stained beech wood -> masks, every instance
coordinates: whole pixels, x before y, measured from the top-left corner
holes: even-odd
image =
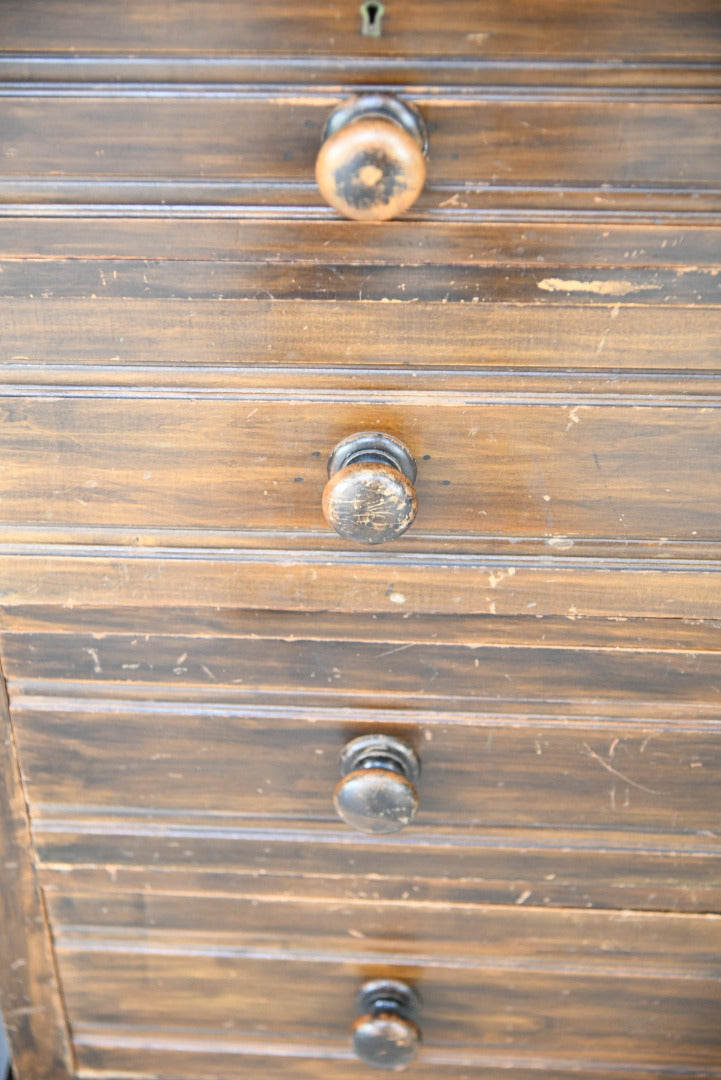
[[[0,546],[0,579],[4,580],[3,606],[9,609],[38,602],[63,607],[102,606],[111,592],[118,607],[133,608],[152,602],[160,607],[203,606],[232,610],[240,608],[297,611],[380,614],[401,610],[407,614],[421,614],[526,616],[532,610],[537,617],[615,617],[622,596],[625,618],[717,619],[721,610],[721,562],[714,558],[690,561],[636,557],[610,562],[607,556],[565,558],[544,554],[527,557],[491,556],[473,565],[449,552],[437,558],[383,560],[375,552],[372,565],[365,559],[341,559],[337,554],[296,548],[191,554],[183,547],[143,554],[97,543],[90,545],[36,544]]]
[[[611,385],[624,390],[629,377],[653,393],[672,391],[682,369],[686,385],[695,373],[716,380],[717,344],[721,334],[721,307],[659,307],[622,303],[588,304],[539,302],[534,304],[448,303],[430,299],[423,304],[343,301],[246,299],[130,299],[104,294],[95,298],[0,296],[0,315],[4,329],[0,362],[3,381],[12,386],[133,385],[161,388],[228,389],[241,386],[271,387],[280,373],[300,389],[308,385],[338,387],[350,378],[371,392],[419,384],[446,388],[513,385],[512,375],[533,372],[534,385],[560,385],[574,394],[592,382],[597,391]],[[55,289],[70,276],[67,264],[55,263]],[[243,367],[237,367],[237,328],[243,333]],[[12,266],[7,262],[0,277],[0,293]]]
[[[720,1080],[718,950],[721,849],[718,836],[721,573],[719,416],[721,29],[716,0],[629,2],[393,0],[377,40],[359,33],[358,4],[153,0],[34,0],[0,5],[0,372],[1,656],[8,677],[0,822],[0,992],[20,1080],[161,1075],[180,1080],[340,1080],[363,1072],[347,1036],[358,986],[382,974],[422,991],[424,1048],[411,1073],[418,1080],[625,1080],[668,1075]],[[370,86],[397,93],[424,112],[432,140],[424,188],[399,221],[343,221],[323,202],[312,173],[328,112]],[[320,509],[329,447],[360,426],[404,439],[419,458],[418,519],[389,549],[353,546],[329,530]],[[351,834],[331,805],[345,743],[382,730],[413,745],[423,758],[422,801],[412,827],[399,836]]]
[[[284,719],[282,707],[272,711],[205,701],[188,708],[180,701],[114,700],[105,707],[73,698],[56,703],[24,697],[16,709],[17,736],[31,800],[53,818],[66,806],[76,807],[79,814],[107,812],[110,806],[128,814],[174,812],[181,822],[197,814],[228,815],[248,829],[266,819],[270,828],[279,814],[297,828],[304,819],[348,829],[336,821],[331,798],[337,779],[337,757],[348,734],[369,733],[379,721],[369,709],[360,721],[346,705],[342,727],[333,718],[332,698],[325,710],[309,707],[301,719]],[[515,826],[656,829],[672,832],[709,829],[721,770],[717,727],[685,733],[682,721],[672,734],[653,724],[591,723],[578,720],[564,727],[563,709],[555,725],[518,718],[512,705],[499,705],[498,720],[426,718],[422,712],[394,721],[388,712],[382,718],[398,736],[415,737],[424,748],[423,799],[413,829],[480,835],[486,827]],[[413,790],[373,771],[368,783],[390,785],[401,800],[401,821],[415,806]],[[355,787],[365,778],[352,774]]]
[[[70,210],[0,218],[0,295],[36,300],[81,297],[97,301],[113,297],[160,301],[231,297],[404,302],[410,317],[417,319],[419,301],[486,303],[495,302],[585,306],[643,305],[663,309],[683,301],[686,307],[719,304],[719,227],[714,198],[700,220],[666,210],[657,222],[636,211],[629,221],[610,210],[598,221],[589,221],[579,208],[568,218],[549,220],[545,211],[529,230],[526,213],[488,221],[487,207],[478,222],[459,219],[378,224],[372,230],[362,223],[295,217],[279,221],[268,220],[268,211],[231,221],[214,206],[186,221],[161,210],[129,215],[116,205],[117,216],[106,218],[71,204]],[[676,211],[687,205],[689,194],[681,188]],[[81,334],[76,347],[88,349],[88,340]],[[648,265],[654,265],[653,281],[649,281]]]
[[[420,984],[423,1000],[424,1057],[431,1052],[436,1064],[456,1064],[462,1052],[479,1062],[554,1061],[566,1069],[580,1061],[629,1067],[717,1072],[718,983],[713,978],[660,971],[652,975],[576,974],[561,970],[479,970],[467,965],[456,967],[398,959],[387,965],[386,975]],[[60,968],[78,1030],[104,1028],[121,1043],[125,1031],[142,1026],[147,1045],[162,1045],[163,1038],[188,1034],[207,1039],[233,1025],[237,1051],[259,1039],[276,1044],[310,1044],[316,1057],[322,1044],[347,1045],[348,1007],[357,987],[359,963],[353,955],[316,959],[301,950],[294,958],[247,954],[232,948],[194,950],[191,943],[163,942],[150,932],[147,948],[129,949],[126,935],[99,938],[91,933],[84,938],[64,937],[57,943]],[[505,1041],[510,1024],[513,1035],[511,1047]]]
[[[642,721],[667,732],[714,730],[718,720],[721,644],[715,625],[671,620],[538,620],[530,617],[408,616],[396,613],[333,615],[267,612],[199,612],[118,608],[114,613],[34,609],[3,614],[2,643],[6,673],[18,704],[52,708],[53,699],[84,703],[140,700],[173,702],[194,710],[219,699],[237,707],[297,704],[299,709],[329,708],[341,698],[368,720],[374,708],[393,709],[405,721],[421,713],[433,720],[447,714],[492,723],[492,716],[515,716],[561,726],[570,718],[593,725],[617,722],[621,727]],[[372,695],[367,685],[367,671],[374,669]]]
[[[305,822],[301,828],[289,828],[287,819],[245,822],[232,817],[226,821],[193,815],[185,826],[173,814],[125,815],[111,810],[86,816],[74,807],[64,814],[52,806],[47,814],[39,807],[35,832],[43,885],[61,893],[67,888],[69,873],[88,888],[101,891],[117,881],[134,896],[142,897],[149,888],[179,894],[217,893],[249,896],[261,904],[268,898],[334,898],[337,902],[374,899],[395,902],[400,913],[409,901],[443,905],[507,904],[524,910],[539,907],[706,914],[715,910],[721,879],[721,851],[717,839],[697,834],[632,832],[622,826],[593,830],[559,830],[486,827],[466,836],[447,829],[414,832],[400,839],[356,836],[350,844],[345,826]]]
[[[344,76],[351,57],[362,59],[362,72],[388,58],[383,84],[401,59],[423,73],[423,59],[448,57],[457,81],[459,65],[465,79],[484,71],[484,61],[493,60],[491,78],[498,79],[498,60],[505,64],[517,57],[526,67],[535,61],[557,73],[572,63],[576,77],[608,77],[607,67],[615,61],[633,69],[632,61],[715,62],[721,43],[716,0],[686,0],[681,20],[674,0],[657,0],[651,20],[643,4],[628,5],[620,0],[580,8],[571,0],[545,0],[541,3],[522,2],[512,9],[494,6],[486,19],[469,18],[467,0],[395,0],[392,15],[384,20],[382,38],[369,41],[359,33],[358,5],[346,8],[333,0],[322,0],[303,12],[288,7],[287,0],[267,0],[260,19],[257,10],[225,0],[211,0],[203,5],[203,20],[190,17],[195,8],[188,2],[163,8],[163,21],[147,0],[126,0],[122,9],[107,6],[102,0],[36,0],[32,3],[3,7],[2,15],[3,44],[11,56],[18,51],[29,66],[35,55],[82,75],[88,60],[156,59],[164,72],[181,70],[186,78],[207,77],[194,75],[198,62],[210,58],[221,75],[234,64],[258,58],[261,72],[273,57],[279,57],[282,72],[317,67],[320,54],[324,70],[330,56],[342,58]],[[366,84],[375,80],[364,74]]]
[[[265,185],[265,198],[276,202],[279,183],[306,185],[300,206],[319,208],[324,205],[313,181],[316,156],[327,114],[343,100],[332,88],[301,97],[295,87],[257,94],[251,86],[213,95],[158,88],[153,95],[109,87],[65,87],[62,95],[5,88],[0,134],[15,152],[2,160],[6,181],[17,180],[28,202],[28,177],[50,186],[56,181],[91,180],[100,185],[130,180],[141,184],[137,205],[163,205],[165,182],[188,181],[191,193],[201,173],[204,182],[215,180]],[[563,201],[549,189],[586,188],[585,207],[593,209],[594,196],[603,201],[605,183],[613,189],[669,187],[718,190],[717,154],[721,129],[721,106],[714,91],[606,92],[578,94],[526,88],[517,94],[463,95],[416,91],[410,100],[422,111],[432,135],[426,182],[431,206],[439,208],[456,194],[455,209],[463,210],[465,184],[545,188],[557,213]],[[362,129],[359,122],[359,150],[364,155],[384,138],[384,156],[398,154],[406,191],[416,196],[424,180],[423,155],[411,138],[395,145],[396,131],[382,120]],[[677,150],[672,156],[663,151],[670,141]],[[338,164],[328,162],[327,173],[337,172]],[[347,202],[346,211],[362,212]]]
[[[65,1010],[56,976],[55,960],[48,921],[38,880],[25,795],[23,790],[4,680],[0,670],[0,870],[0,973],[0,1003],[14,1068],[21,1080],[69,1080],[74,1074]]]
[[[72,389],[57,396],[52,389],[0,395],[4,419],[0,439],[5,468],[0,484],[7,525],[47,521],[68,529],[67,542],[76,527],[195,530],[201,547],[204,529],[261,530],[279,534],[307,532],[310,547],[325,527],[320,508],[328,449],[349,431],[380,428],[412,445],[419,464],[417,517],[403,544],[422,534],[451,539],[456,535],[478,537],[481,558],[484,537],[544,537],[551,556],[569,552],[576,539],[604,539],[609,554],[624,560],[627,540],[719,539],[717,506],[721,473],[721,400],[715,394],[701,403],[678,392],[651,404],[637,394],[533,392],[522,378],[492,392],[434,389],[368,394],[362,390],[301,391],[290,385],[269,393],[245,391],[191,395],[163,390],[154,393]],[[404,528],[412,519],[414,504],[410,489],[394,476],[391,499]],[[366,475],[359,469],[349,474],[350,492],[338,489],[338,502],[352,510],[356,484]],[[389,477],[381,470],[370,486],[385,490]],[[274,448],[280,430],[286,438],[282,455]],[[371,521],[366,538],[377,535]]]
[[[721,918],[628,910],[623,912],[565,909],[534,904],[532,897],[522,904],[444,904],[436,897],[415,891],[405,905],[357,891],[340,902],[330,880],[317,882],[315,891],[299,889],[294,895],[259,890],[257,878],[236,876],[236,888],[224,889],[207,875],[208,888],[192,899],[191,881],[185,891],[174,884],[178,874],[168,874],[172,887],[165,889],[160,873],[153,884],[150,866],[142,907],[128,884],[131,876],[118,867],[118,882],[97,870],[91,879],[88,867],[65,867],[63,888],[60,869],[42,872],[50,913],[60,939],[80,945],[83,936],[112,941],[147,930],[149,944],[158,944],[174,935],[185,949],[232,951],[233,947],[259,951],[275,941],[279,952],[293,957],[314,940],[320,956],[354,954],[366,965],[385,952],[390,964],[402,955],[416,963],[425,959],[457,965],[464,960],[479,970],[567,971],[574,976],[607,974],[621,978],[631,969],[646,977],[665,972],[670,978],[686,973],[695,978],[715,977],[717,969],[715,953]],[[270,876],[270,885],[280,890],[281,879]],[[324,883],[329,890],[325,897],[320,890]]]

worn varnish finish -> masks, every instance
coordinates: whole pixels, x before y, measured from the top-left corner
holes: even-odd
[[[52,1080],[68,1080],[74,1073],[64,1006],[58,983],[48,919],[38,880],[29,825],[25,793],[22,784],[4,680],[0,671],[0,881],[0,922],[2,926],[0,937],[0,1003],[5,1030],[12,1048],[15,1069],[20,1077],[42,1076]]]
[[[371,979],[400,978],[421,993],[423,1046],[408,1075],[420,1080],[720,1078],[719,618],[719,343],[721,331],[721,20],[714,2],[592,3],[388,2],[380,38],[363,37],[356,5],[266,3],[33,0],[0,6],[0,653],[9,691],[0,819],[5,838],[0,986],[20,1080],[162,1075],[177,1080],[367,1078],[349,1043],[358,989]],[[416,203],[393,223],[345,222],[323,203],[312,175],[326,116],[340,102],[367,88],[387,90],[420,108],[430,128],[426,184]],[[418,516],[407,533],[373,550],[336,536],[321,514],[328,455],[341,438],[366,428],[402,438],[417,461]],[[405,740],[421,758],[417,816],[399,836],[363,836],[339,820],[332,804],[344,745],[378,732]]]

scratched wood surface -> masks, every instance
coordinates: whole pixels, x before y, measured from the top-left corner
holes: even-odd
[[[498,388],[513,375],[533,375],[533,387],[563,386],[572,392],[621,390],[631,385],[669,392],[683,374],[683,385],[700,389],[716,386],[717,346],[721,331],[721,309],[717,306],[665,305],[662,320],[656,307],[612,301],[593,305],[553,302],[530,304],[425,302],[421,320],[415,303],[306,299],[302,306],[294,300],[242,299],[131,299],[104,295],[97,268],[95,286],[102,292],[94,298],[10,296],[6,281],[0,280],[3,333],[0,377],[4,386],[108,386],[266,388],[273,376],[283,374],[298,387],[343,385],[352,377],[354,387],[373,390],[406,388],[419,379],[429,386],[434,378],[450,388],[457,386]],[[592,300],[593,282],[589,279],[587,297]],[[539,290],[550,300],[552,290]]]
[[[357,5],[179,1],[29,0],[0,4],[0,649],[10,701],[1,819],[12,847],[2,887],[1,983],[20,1080],[159,1075],[177,1080],[365,1078],[347,1040],[358,984],[381,973],[409,978],[422,993],[424,1048],[411,1073],[420,1080],[683,1077],[720,1080],[718,956],[721,873],[718,725],[721,597],[718,396],[721,277],[721,19],[714,0],[606,3],[392,0],[379,39],[362,37]],[[432,136],[427,187],[405,219],[371,228],[338,219],[314,190],[313,166],[326,114],[362,86],[390,87],[422,108]],[[407,442],[419,460],[417,524],[394,546],[371,553],[342,544],[319,514],[327,453],[339,438],[364,426],[384,427]],[[349,737],[382,729],[409,739],[422,757],[419,819],[405,834],[379,838],[354,835],[331,811],[339,751]]]
[[[637,833],[627,830],[557,830],[488,828],[466,835],[440,828],[392,837],[351,836],[344,825],[308,822],[294,829],[287,820],[266,821],[266,829],[227,819],[215,822],[200,814],[179,824],[176,814],[146,813],[142,816],[54,807],[46,816],[40,806],[35,812],[34,828],[42,887],[63,893],[71,881],[96,892],[118,887],[138,897],[157,891],[186,896],[218,894],[250,897],[261,904],[268,898],[372,899],[412,905],[416,902],[437,903],[444,911],[457,904],[515,905],[530,909],[547,907],[702,914],[716,911],[721,880],[721,853],[714,830],[691,834]]]
[[[596,214],[535,213],[524,205],[516,215],[482,213],[482,220],[465,221],[463,214],[451,213],[437,222],[408,220],[373,224],[285,215],[276,220],[262,207],[256,216],[235,205],[225,214],[219,206],[187,212],[151,207],[134,213],[122,203],[95,210],[81,205],[40,207],[24,200],[3,206],[0,216],[1,296],[33,298],[60,297],[151,299],[245,296],[265,300],[271,283],[278,297],[301,299],[370,299],[450,302],[463,299],[555,302],[612,303],[630,301],[666,307],[684,296],[691,306],[719,300],[719,284],[713,271],[720,267],[718,215],[692,212],[687,190],[679,186],[677,212],[656,215],[651,202],[648,214],[605,213],[602,201]],[[567,272],[567,289],[552,276],[561,267]]]
[[[403,737],[417,746],[424,773],[418,785],[420,808],[412,830],[446,826],[463,832],[488,826],[617,827],[700,831],[714,827],[721,765],[718,730],[667,732],[648,725],[639,730],[611,723],[575,728],[523,725],[511,718],[486,726],[426,724],[422,712],[406,723],[394,720],[392,713],[354,723],[347,712],[343,722],[315,713],[294,722],[225,708],[196,706],[189,715],[178,705],[157,704],[157,712],[135,702],[116,701],[105,711],[69,701],[60,713],[19,705],[16,709],[18,740],[31,800],[50,815],[54,807],[76,806],[79,812],[114,809],[140,814],[154,810],[245,817],[262,825],[264,819],[334,821],[332,794],[339,777],[338,760],[342,746],[354,736],[380,730]]]
[[[328,457],[335,444],[355,431],[381,430],[406,442],[418,462],[418,515],[412,529],[416,536],[544,536],[563,549],[579,536],[618,541],[619,553],[625,539],[718,540],[721,466],[721,423],[717,396],[696,405],[684,397],[650,406],[643,396],[535,394],[519,382],[494,392],[426,390],[420,377],[415,392],[301,391],[290,385],[267,398],[253,392],[222,393],[222,400],[188,400],[168,389],[155,401],[131,390],[93,395],[49,389],[47,399],[30,396],[0,398],[4,517],[8,524],[51,523],[59,528],[125,526],[142,531],[194,528],[203,547],[203,528],[275,532],[321,532],[325,530],[321,507]],[[392,550],[408,550],[412,540],[398,540]],[[280,446],[274,436],[281,428],[285,436]]]
[[[122,1039],[123,1032],[143,1024],[150,1044],[167,1029],[178,1038],[186,1029],[209,1042],[215,1032],[232,1032],[239,1047],[246,1041],[304,1043],[319,1058],[347,1045],[348,1017],[359,984],[380,964],[393,975],[418,986],[423,1000],[424,1055],[439,1065],[456,1064],[466,1050],[479,1062],[490,1051],[491,1061],[553,1058],[568,1069],[579,1065],[593,1042],[595,1061],[612,1066],[675,1067],[690,1074],[718,1075],[717,1036],[719,980],[696,973],[688,962],[683,971],[674,971],[670,962],[653,974],[573,971],[552,967],[535,971],[527,960],[516,971],[489,970],[469,956],[460,966],[405,958],[322,956],[322,941],[315,937],[315,957],[259,948],[257,956],[230,945],[207,949],[176,941],[165,949],[150,932],[136,949],[129,949],[125,936],[84,941],[61,935],[58,944],[59,962],[71,1011],[78,1017],[79,1031]]]
[[[209,1080],[225,1080],[227,1073],[227,1046],[232,1040],[218,1037],[205,1041],[199,1040],[190,1045],[187,1038],[175,1041],[167,1040],[164,1048],[158,1053],[126,1035],[122,1047],[108,1051],[108,1041],[101,1034],[89,1035],[82,1033],[78,1039],[79,1060],[90,1071],[111,1069],[111,1075],[117,1075],[118,1068],[130,1073],[151,1067],[178,1070],[187,1077],[189,1069]],[[448,1080],[468,1080],[472,1077],[484,1080],[538,1080],[537,1057],[526,1064],[516,1061],[511,1065],[497,1055],[485,1054],[479,1059],[465,1050],[455,1056],[456,1064],[447,1064],[448,1053],[442,1066],[428,1053],[413,1063],[413,1076],[421,1080],[436,1080],[441,1075]],[[307,1045],[296,1044],[296,1058],[283,1058],[283,1075],[291,1080],[344,1080],[348,1077],[365,1080],[369,1072],[344,1045],[338,1044],[333,1051],[333,1061],[322,1061],[312,1056]],[[251,1047],[245,1046],[239,1062],[239,1071],[268,1080],[275,1080],[278,1074],[278,1058],[275,1046],[259,1043]],[[634,1067],[627,1069],[613,1067],[613,1076],[619,1080],[638,1080],[643,1075]],[[583,1080],[607,1080],[608,1072],[603,1066],[600,1070],[583,1068]]]
[[[718,631],[716,625],[537,620],[326,617],[267,613],[41,612],[29,609],[27,627],[4,634],[3,646],[43,866],[125,864],[137,886],[158,859],[166,871],[178,865],[178,889],[202,862],[195,888],[211,889],[231,844],[234,884],[260,869],[290,890],[327,890],[329,873],[352,874],[361,893],[367,872],[394,896],[416,897],[419,886],[448,901],[523,899],[526,904],[663,907],[684,910],[714,903],[719,881],[716,866]],[[334,818],[331,803],[342,745],[361,732],[383,729],[411,740],[422,756],[421,815],[408,834],[384,844],[353,835]],[[540,848],[521,838],[527,827],[535,828]],[[586,828],[587,851],[578,850],[579,828]],[[606,850],[611,829],[624,839]],[[182,618],[186,635],[171,632]]]
[[[221,95],[179,96],[176,89],[113,87],[58,88],[51,98],[25,89],[14,98],[10,87],[4,87],[0,137],[12,150],[3,167],[5,189],[12,193],[12,177],[92,181],[95,202],[107,202],[103,187],[107,180],[141,181],[145,204],[161,203],[168,183],[202,176],[204,185],[216,180],[232,180],[240,191],[244,182],[305,185],[305,205],[323,205],[314,183],[314,166],[326,118],[345,96],[321,91],[301,97],[295,92],[258,95],[256,90],[225,90]],[[573,94],[544,91],[540,102],[527,92],[520,100],[477,100],[418,93],[411,96],[428,124],[430,145],[425,206],[438,205],[467,188],[498,183],[508,186],[602,189],[679,186],[718,191],[718,144],[721,137],[721,103],[718,92],[683,90],[676,101],[668,91],[653,102],[650,91],[638,99],[602,100],[576,101]],[[599,147],[603,147],[603,174],[599,175]],[[673,143],[675,153],[667,154],[667,141]],[[272,207],[272,188],[265,201]],[[462,210],[461,194],[454,202]]]
[[[0,936],[0,1001],[4,1026],[13,1053],[13,1063],[20,1076],[35,1077],[39,1080],[67,1080],[74,1073],[64,1004],[57,982],[54,956],[47,915],[39,885],[31,838],[26,799],[20,774],[4,679],[0,671],[0,860],[2,887],[0,891],[0,919],[3,927]]]
[[[721,665],[718,624],[684,624],[668,629],[646,622],[570,621],[509,620],[428,618],[316,616],[312,622],[300,614],[251,619],[239,614],[220,619],[187,613],[155,613],[155,627],[145,622],[145,612],[126,611],[124,630],[99,623],[78,627],[84,612],[66,629],[46,616],[42,628],[8,630],[2,637],[5,669],[17,704],[34,698],[105,699],[185,701],[270,704],[283,694],[283,705],[365,708],[415,712],[418,708],[478,718],[499,712],[570,720],[576,718],[711,724],[717,719]],[[371,666],[375,675],[371,686],[366,677]]]
[[[194,0],[148,6],[140,0],[129,0],[110,6],[100,0],[83,3],[78,0],[34,0],[30,3],[4,4],[2,28],[5,47],[16,60],[56,54],[88,55],[127,56],[128,48],[142,56],[187,58],[204,53],[215,59],[235,56],[313,58],[320,54],[371,57],[421,56],[434,61],[448,53],[454,59],[497,59],[576,60],[580,65],[592,59],[715,61],[721,39],[717,6],[710,0],[688,0],[682,11],[669,0],[658,0],[651,20],[646,3],[591,2],[579,10],[570,0],[539,4],[526,3],[511,12],[505,5],[487,0],[469,5],[467,0],[451,0],[441,8],[431,0],[397,0],[387,18],[381,40],[361,37],[360,18],[355,6],[341,7],[333,0],[321,0],[308,11],[289,7],[285,0],[269,0],[261,12],[254,7],[216,0],[203,5],[203,19],[199,21]]]

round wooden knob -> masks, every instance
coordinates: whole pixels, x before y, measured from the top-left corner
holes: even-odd
[[[394,980],[376,980],[363,986],[358,997],[359,1008],[364,1013],[354,1022],[352,1030],[353,1046],[356,1054],[364,1063],[377,1068],[391,1070],[401,1070],[417,1055],[421,1041],[421,1033],[413,1018],[419,1009],[420,1003],[418,997],[412,989],[405,984]]]
[[[383,94],[364,94],[342,105],[331,114],[324,129],[323,140],[316,162],[316,179],[323,198],[345,217],[366,221],[383,221],[395,217],[415,202],[425,183],[427,138],[424,120],[416,108],[405,102]]]
[[[347,744],[342,753],[340,762],[342,777],[334,791],[334,804],[339,815],[346,823],[363,832],[373,834],[387,834],[399,831],[412,821],[418,809],[418,796],[414,785],[420,774],[420,762],[412,748],[403,741],[391,736],[376,734],[358,737]]]
[[[329,479],[323,494],[323,512],[329,524],[342,537],[361,543],[378,544],[397,538],[407,530],[415,518],[417,510],[417,499],[413,483],[416,477],[415,461],[407,447],[397,438],[378,432],[362,432],[347,437],[334,448],[328,462]]]

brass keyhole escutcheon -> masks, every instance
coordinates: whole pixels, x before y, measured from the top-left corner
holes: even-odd
[[[361,6],[361,32],[363,36],[380,37],[382,33],[382,20],[385,13],[385,8],[382,3],[371,0],[367,0]]]

